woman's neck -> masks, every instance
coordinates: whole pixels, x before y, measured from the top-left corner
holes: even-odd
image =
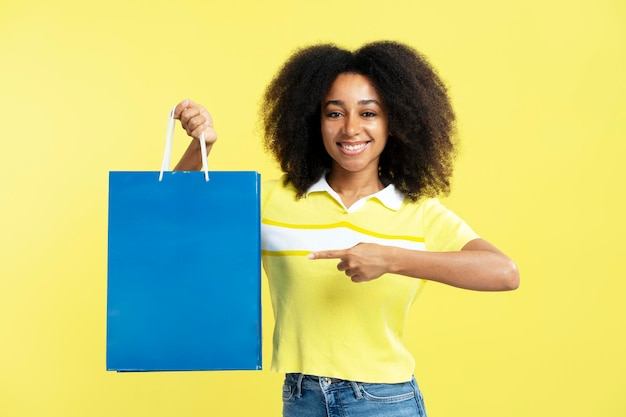
[[[376,193],[385,187],[378,176],[377,172],[354,172],[331,170],[327,175],[326,179],[329,185],[340,197],[345,206],[349,207],[361,198],[369,196]]]

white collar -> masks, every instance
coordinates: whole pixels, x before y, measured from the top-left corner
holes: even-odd
[[[388,208],[395,211],[399,210],[405,198],[404,194],[395,188],[394,184],[390,184],[381,190],[371,195],[362,198],[353,204],[350,208],[346,208],[338,194],[331,188],[326,179],[326,175],[322,175],[318,181],[310,186],[306,192],[306,198],[310,193],[317,192],[327,192],[349,212],[354,212],[363,206],[368,199],[375,198]]]

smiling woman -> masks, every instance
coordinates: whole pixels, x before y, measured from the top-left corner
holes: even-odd
[[[510,290],[518,287],[519,274],[513,261],[477,234],[464,221],[443,206],[435,196],[448,192],[455,146],[452,140],[454,117],[444,85],[426,60],[410,47],[394,42],[375,42],[352,52],[328,44],[301,49],[289,59],[265,91],[263,114],[267,148],[275,155],[285,173],[282,179],[263,183],[262,244],[263,265],[267,274],[275,317],[272,370],[286,374],[283,389],[283,416],[426,416],[422,395],[413,376],[415,361],[401,340],[408,311],[427,279],[472,290]],[[217,139],[210,113],[202,106],[186,99],[177,106],[174,113],[193,140],[176,168],[186,170],[200,168],[200,136],[204,135],[209,152]]]

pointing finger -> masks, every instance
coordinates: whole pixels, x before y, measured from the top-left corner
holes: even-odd
[[[328,250],[326,251],[319,251],[313,252],[308,255],[308,258],[313,260],[318,259],[341,259],[344,255],[345,257],[345,250]]]

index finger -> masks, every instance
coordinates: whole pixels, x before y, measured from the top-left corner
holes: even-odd
[[[317,251],[311,252],[308,256],[309,259],[340,259],[345,256],[346,252],[346,250],[325,250],[323,251]]]
[[[189,99],[185,99],[175,106],[174,111],[174,118],[176,119],[180,119],[181,113],[188,108],[194,105],[195,105],[195,103]]]

